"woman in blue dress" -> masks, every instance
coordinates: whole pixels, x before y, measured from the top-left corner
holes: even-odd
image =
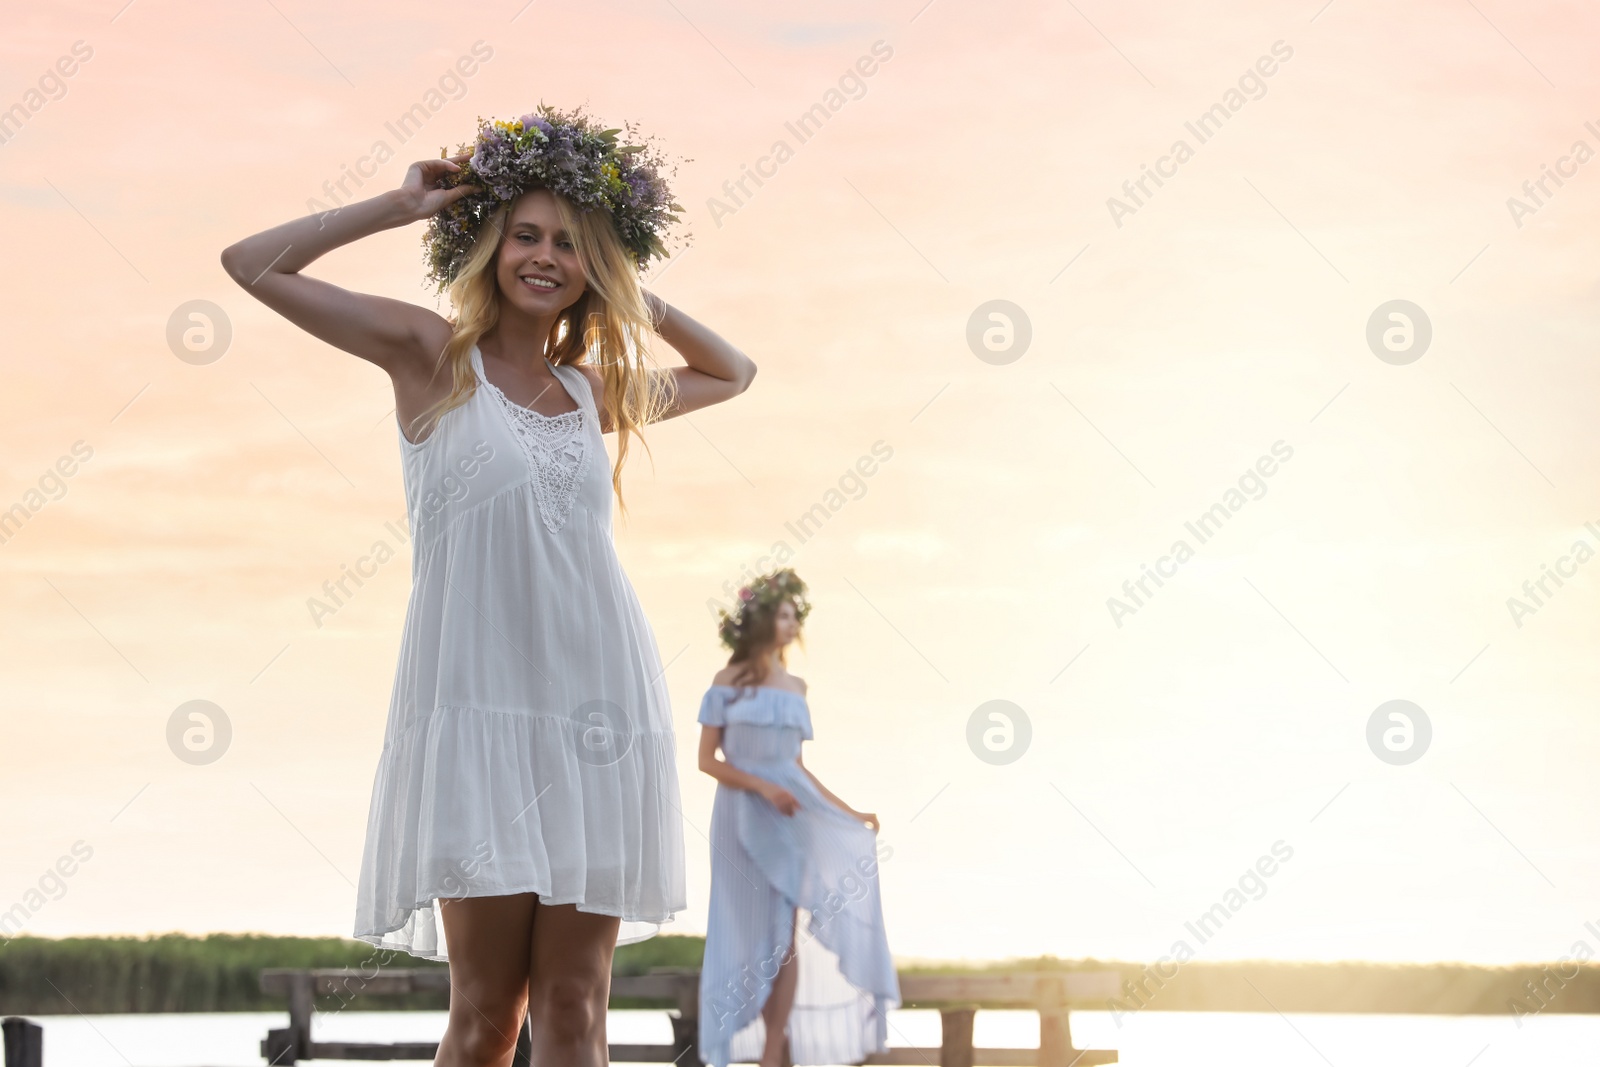
[[[699,1013],[700,1057],[712,1067],[738,1062],[780,1067],[787,1036],[789,1059],[793,1064],[857,1064],[887,1045],[887,1011],[901,1004],[898,982],[885,935],[878,880],[879,863],[893,851],[877,842],[878,817],[855,810],[822,785],[801,762],[800,743],[813,737],[805,682],[786,670],[786,647],[797,638],[809,608],[805,584],[786,568],[742,588],[736,614],[722,613],[721,638],[733,653],[703,698],[698,718],[702,726],[698,767],[718,781],[711,822],[712,878]],[[799,911],[808,913],[803,931]]]

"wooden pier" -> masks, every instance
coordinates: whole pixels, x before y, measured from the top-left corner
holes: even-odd
[[[935,1008],[940,1011],[942,1030],[940,1047],[895,1047],[869,1057],[865,1063],[950,1067],[1082,1067],[1118,1062],[1115,1050],[1081,1050],[1073,1048],[1068,1021],[1069,1010],[1102,1009],[1108,999],[1121,995],[1121,975],[1115,971],[1088,972],[1016,972],[977,976],[899,975],[904,1008]],[[259,983],[263,992],[289,997],[290,1027],[269,1031],[260,1048],[269,1065],[288,1065],[303,1059],[394,1060],[433,1060],[437,1042],[389,1043],[313,1042],[310,1028],[317,996],[388,995],[449,990],[448,969],[359,971],[354,969],[262,970]],[[611,979],[611,997],[655,1001],[671,1009],[672,1044],[610,1044],[611,1062],[698,1064],[699,971],[665,969],[640,976],[618,976]],[[1035,1010],[1039,1015],[1040,1044],[1037,1049],[975,1048],[972,1041],[975,1012],[995,1008]],[[525,1027],[516,1063],[525,1067],[528,1035]]]

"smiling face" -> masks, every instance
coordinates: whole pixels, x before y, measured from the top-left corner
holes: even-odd
[[[496,266],[499,291],[507,301],[531,316],[548,318],[573,305],[584,294],[586,282],[573,239],[562,225],[553,194],[543,188],[519,196],[509,215]]]

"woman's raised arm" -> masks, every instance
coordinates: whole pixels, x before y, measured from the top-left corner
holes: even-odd
[[[752,360],[713,331],[652,293],[645,291],[644,296],[655,323],[656,332],[685,359],[686,366],[671,368],[664,372],[675,378],[674,400],[659,417],[664,420],[724,401],[738,395],[748,388],[756,374],[756,366]]]
[[[465,184],[449,190],[435,188],[435,183],[447,171],[457,170],[465,154],[450,159],[426,160],[411,164],[401,187],[332,211],[305,216],[250,236],[226,248],[221,254],[222,267],[250,294],[308,332],[334,346],[383,367],[391,375],[434,363],[450,330],[448,322],[432,310],[404,301],[355,292],[299,273],[303,268],[328,251],[379,231],[422,220],[478,187]]]

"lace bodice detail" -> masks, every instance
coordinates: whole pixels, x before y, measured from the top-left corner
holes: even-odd
[[[512,401],[487,378],[481,378],[505,411],[512,430],[530,465],[541,518],[550,533],[558,532],[567,522],[578,489],[585,476],[590,458],[585,422],[586,413],[583,407],[551,416],[541,414]]]

